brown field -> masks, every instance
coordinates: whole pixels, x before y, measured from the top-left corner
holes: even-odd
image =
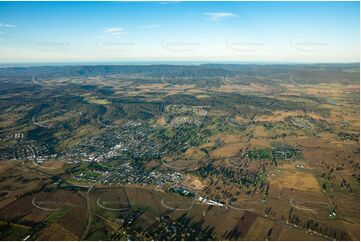
[[[304,113],[305,112],[297,111],[277,111],[272,114],[274,115],[266,115],[258,116],[256,119],[256,121],[262,121],[262,122],[266,121],[271,122],[275,122],[284,121],[287,117],[294,116],[303,115]]]
[[[307,172],[293,171],[291,171],[287,170],[285,174],[279,177],[269,177],[270,185],[273,186],[277,186],[282,189],[284,188],[291,189],[313,191],[320,191],[320,185],[312,174]]]
[[[350,236],[351,240],[358,241],[360,241],[360,231],[359,222],[357,223],[351,223],[343,221],[343,226]]]
[[[29,222],[33,222],[30,220],[26,219],[26,217],[33,219],[37,222],[41,221],[47,217],[51,212],[50,211],[46,211],[40,210],[33,206],[32,203],[33,198],[35,198],[36,194],[28,196],[26,196],[16,200],[13,202],[9,204],[0,210],[0,220],[3,221],[9,222],[18,220],[19,221],[25,220]]]
[[[249,145],[252,147],[259,148],[270,148],[271,146],[271,144],[270,139],[266,138],[253,138],[249,141]]]
[[[255,127],[253,133],[253,135],[257,138],[269,138],[269,135],[265,128],[262,126],[259,125]]]
[[[286,142],[291,145],[298,146],[301,150],[303,154],[305,160],[314,166],[318,164],[323,161],[326,161],[330,163],[344,162],[351,158],[353,160],[359,163],[359,154],[354,152],[357,151],[358,145],[353,143],[335,141],[329,136],[325,139],[318,139],[307,137],[288,138],[283,140],[283,142]],[[328,139],[331,142],[327,142]]]
[[[79,237],[73,234],[69,231],[65,229],[65,228],[58,224],[53,224],[48,227],[45,228],[39,232],[39,237],[38,235],[37,240],[48,241],[72,241],[79,240]]]
[[[199,94],[201,95],[196,95],[196,98],[200,99],[205,98],[211,97],[209,95],[203,94]]]
[[[267,219],[260,217],[259,217],[254,221],[253,225],[247,233],[244,238],[246,240],[266,240],[267,234],[270,228],[271,229],[273,225],[273,222]]]
[[[145,164],[145,168],[147,169],[151,169],[159,166],[160,164],[161,166],[161,163],[157,161],[153,160],[150,161]]]
[[[208,142],[206,143],[205,143],[199,146],[199,148],[213,148],[215,146],[215,142]]]
[[[231,85],[222,85],[216,89],[213,90],[224,92],[228,92],[233,93],[233,92],[242,93],[269,93],[271,89],[272,91],[273,89],[273,87],[269,85],[265,85],[253,84],[253,83],[249,85],[235,84],[234,83]]]
[[[214,158],[219,158],[230,157],[235,156],[239,154],[241,149],[245,148],[245,145],[240,143],[233,143],[231,144],[226,144],[219,148],[218,148],[211,152],[211,157]]]
[[[189,147],[191,148],[188,148],[184,155],[185,158],[189,158],[193,159],[198,160],[205,158],[206,154],[202,151],[200,149],[193,147]]]
[[[41,211],[37,211],[32,204],[32,200],[35,195],[33,193],[32,195],[22,196],[23,194],[36,191],[41,187],[41,183],[45,181],[45,177],[25,167],[17,166],[6,170],[6,172],[0,175],[6,178],[0,182],[1,191],[7,193],[1,199],[1,204],[0,217],[2,221],[23,220],[23,219],[27,220],[26,215],[31,216],[35,218],[39,217],[40,221],[47,214]],[[21,180],[25,180],[28,182],[21,182]]]
[[[93,211],[96,211],[105,212],[103,208],[99,207],[98,203],[103,206],[107,208],[114,209],[129,209],[131,206],[130,202],[128,199],[125,189],[122,187],[114,187],[112,188],[95,188],[91,193],[91,198],[92,204],[91,206]]]
[[[2,183],[4,186],[8,186],[5,190],[9,193],[5,196],[8,197],[12,197],[16,196],[29,192],[36,190],[38,190],[41,186],[41,180],[39,181],[34,180],[28,183],[24,184],[18,182],[17,183],[15,178],[14,178],[6,180]]]
[[[53,211],[57,210],[64,206],[72,206],[74,205],[69,202],[74,195],[76,193],[72,191],[62,190],[59,189],[52,192],[41,192],[34,195],[32,202],[33,207],[35,205],[34,204],[40,207],[41,208],[36,207],[34,212],[25,216],[23,220],[38,222],[42,221],[45,218],[42,216],[48,216],[52,211],[46,210],[49,209],[53,209]],[[44,210],[40,209],[42,208],[46,209]]]
[[[69,231],[80,238],[82,234],[85,229],[88,219],[88,215],[87,211],[86,202],[85,198],[80,195],[77,193],[76,195],[72,196],[72,197],[68,202],[72,205],[65,215],[59,219],[59,224],[67,230]]]
[[[51,209],[57,208],[65,203],[69,205],[72,205],[67,201],[72,198],[71,197],[75,195],[75,192],[73,191],[57,189],[56,190],[49,192],[40,192],[36,194],[36,204],[45,205],[49,208],[53,208]]]
[[[185,212],[187,209],[191,209],[193,206],[193,200],[191,199],[185,200],[187,199],[176,199],[167,196],[163,200],[162,198],[163,204],[166,206],[170,206],[168,207],[178,209],[183,209]]]
[[[51,160],[46,162],[42,164],[41,163],[41,168],[52,170],[56,170],[61,169],[64,167],[65,163],[64,161],[58,160]]]
[[[167,124],[165,119],[162,115],[162,117],[157,118],[155,124],[160,125],[162,126]]]
[[[115,229],[111,226],[108,224],[111,223],[107,221],[110,221],[103,217],[95,215],[93,219],[93,225],[90,230],[86,238],[86,240],[94,241],[105,240],[111,236],[112,232],[117,231],[117,229]]]
[[[164,168],[165,167],[182,170],[192,170],[196,169],[199,165],[199,161],[191,159],[180,159],[178,160],[165,161],[163,164]]]
[[[345,157],[347,160],[347,158],[350,154],[353,159],[358,161],[357,154],[345,152],[345,151],[348,147],[343,146],[345,147],[343,149],[338,147],[334,147],[333,149],[321,147],[314,147],[310,146],[308,147],[302,147],[301,149],[305,158],[306,159],[310,162],[315,163],[319,163],[322,161],[334,162],[335,163],[340,160],[346,160],[342,158]],[[348,148],[353,152],[353,146]]]
[[[203,190],[206,186],[206,185],[202,180],[195,176],[191,175],[186,175],[182,184],[183,186],[188,187],[194,190]]]
[[[5,172],[18,164],[18,162],[12,161],[8,160],[10,161],[1,161],[0,172],[0,174]]]
[[[292,229],[288,227],[283,227],[278,237],[273,239],[276,239],[274,240],[289,241],[301,241],[299,240],[311,241],[322,240],[320,241],[327,240],[323,238],[315,235],[309,234],[311,233],[306,233],[300,230],[294,229]]]
[[[217,239],[236,240],[245,239],[244,237],[247,232],[252,225],[254,220],[258,217],[256,214],[247,212],[239,211],[231,209],[226,210],[226,209],[220,207],[216,207],[208,206],[201,204],[195,204],[192,209],[187,212],[187,216],[192,218],[192,223],[203,221],[201,227],[204,231],[208,228],[214,228],[214,233]],[[183,213],[174,213],[174,218],[180,217]]]
[[[61,190],[56,190],[53,192],[48,193],[44,192],[36,193],[20,198],[9,204],[0,210],[0,216],[1,220],[7,221],[18,220],[30,223],[40,222],[44,220],[48,216],[52,213],[51,209],[56,209],[68,202],[68,201],[74,194],[74,192]],[[39,208],[35,206],[35,205],[41,207]]]
[[[7,197],[0,200],[0,209],[11,203],[16,200],[16,197]]]
[[[218,139],[220,139],[223,143],[228,144],[240,142],[240,136],[236,135],[232,135],[224,134],[220,133],[222,134],[218,134],[210,137],[209,140],[209,141],[213,142]]]
[[[231,226],[229,231],[224,233],[226,233],[225,238],[229,240],[235,240],[244,239],[246,235],[250,229],[253,225],[254,221],[259,217],[255,214],[247,211],[243,213],[243,214],[238,220],[235,225]],[[230,225],[229,221],[226,220],[225,222]]]
[[[166,210],[161,204],[161,200],[165,195],[158,191],[156,191],[149,187],[131,186],[126,186],[125,189],[128,199],[134,206],[141,207],[150,208],[150,211],[158,212]]]

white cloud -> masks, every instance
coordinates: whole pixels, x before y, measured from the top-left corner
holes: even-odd
[[[0,23],[0,27],[15,27],[15,25],[10,24]]]
[[[213,21],[217,21],[222,19],[238,17],[238,15],[234,13],[226,12],[205,12],[207,13],[202,13],[207,16],[209,20]]]
[[[117,36],[124,34],[123,30],[124,30],[123,28],[119,27],[113,27],[105,29],[105,32],[112,35]]]
[[[143,29],[152,29],[159,28],[162,26],[158,24],[153,24],[151,25],[145,25],[140,27]]]

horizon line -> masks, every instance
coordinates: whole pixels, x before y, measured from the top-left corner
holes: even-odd
[[[360,61],[344,62],[294,62],[260,61],[247,62],[245,61],[61,61],[59,62],[26,62],[0,63],[0,68],[21,67],[35,67],[58,66],[99,66],[110,65],[119,66],[142,65],[200,65],[213,64],[236,65],[322,65],[329,64],[327,65],[338,64],[344,65],[355,64],[360,64]]]

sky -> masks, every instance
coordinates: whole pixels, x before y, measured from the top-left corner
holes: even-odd
[[[288,63],[299,63],[360,62],[360,9],[359,2],[0,2],[0,63],[37,63],[82,62],[193,62]]]

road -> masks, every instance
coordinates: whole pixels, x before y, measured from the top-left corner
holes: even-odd
[[[198,169],[200,167],[199,163],[200,163],[199,161],[197,167],[190,169],[188,168],[190,167],[175,167],[168,164],[166,164],[166,161],[165,163],[163,159],[162,158],[161,162],[163,165],[169,168],[180,171],[186,170],[188,172],[194,171]]]
[[[253,213],[257,214],[262,217],[264,217],[264,218],[282,226],[288,227],[300,230],[304,232],[305,233],[309,233],[319,237],[320,238],[325,239],[330,241],[335,239],[325,235],[321,234],[316,231],[311,230],[298,226],[294,224],[291,224],[278,220],[265,215],[266,214],[260,213],[254,210],[253,211],[247,210]],[[230,206],[229,205],[229,204],[226,205],[234,209],[241,210]],[[246,210],[245,208],[244,210]]]
[[[48,211],[54,211],[60,209],[58,208],[53,209],[51,208],[45,208],[40,206],[36,204],[35,200],[37,199],[35,198],[33,198],[32,203],[33,206],[41,210]]]
[[[82,236],[80,240],[84,240],[88,234],[91,226],[92,218],[92,214],[90,206],[90,200],[89,196],[90,192],[94,186],[93,184],[92,186],[90,186],[86,194],[87,207],[88,213],[88,217],[89,217],[86,229],[85,230],[82,235]],[[82,187],[86,187],[84,186],[79,186]]]
[[[299,84],[293,80],[294,75],[292,74],[290,77],[290,82],[297,86],[299,86]]]
[[[314,209],[310,208],[300,207],[294,204],[293,199],[289,199],[291,200],[289,202],[291,206],[299,210],[310,211],[315,211],[318,209],[312,208]]]
[[[96,202],[97,202],[97,205],[103,209],[113,211],[125,211],[130,209],[132,207],[124,208],[111,208],[103,206],[100,202],[101,197],[99,197]],[[123,203],[126,204],[130,204],[128,203]]]
[[[188,208],[174,208],[169,206],[164,203],[165,198],[164,197],[161,201],[161,203],[165,208],[176,211],[187,211],[191,209],[192,209],[192,208],[194,204],[194,199],[190,207]]]
[[[227,85],[232,86],[233,84],[228,78],[228,74],[225,78],[224,84],[225,83]]]
[[[225,161],[227,165],[229,165],[231,167],[238,168],[236,169],[241,169],[246,168],[243,162],[242,165],[238,166],[231,164],[228,159],[230,158],[227,157]]]
[[[113,128],[118,126],[111,125],[108,125],[104,123],[101,121],[100,120],[98,115],[97,117],[97,121],[99,125],[109,128]]]
[[[233,126],[241,128],[245,128],[243,126],[235,124],[229,121],[229,116],[226,117],[226,122],[232,125]]]
[[[169,83],[164,80],[164,76],[166,75],[162,75],[161,77],[161,81],[167,85],[168,85],[172,86],[173,85]]]
[[[246,211],[255,212],[255,210],[250,208],[238,208],[231,205],[230,205],[228,201],[230,200],[228,198],[226,201],[226,206],[239,211]],[[258,201],[248,200],[246,201],[242,201],[242,203],[245,202],[250,201],[248,202],[253,202],[258,203]]]
[[[201,121],[199,125],[197,131],[199,128],[203,123],[204,119],[208,113],[208,112],[209,111],[205,110],[203,115],[202,116]]]
[[[92,220],[92,214],[90,204],[90,198],[89,198],[91,190],[92,190],[95,185],[85,185],[73,184],[69,183],[71,187],[72,186],[75,187],[88,188],[88,190],[86,194],[87,209],[89,218],[88,221],[86,229],[83,233],[81,240],[84,240],[89,232]],[[40,174],[46,175],[46,176],[50,177],[53,175],[33,168],[26,165],[24,165],[25,167],[29,169],[37,172]],[[39,206],[35,203],[35,197],[32,201],[32,204],[39,209],[45,210],[48,211],[53,211],[58,209],[54,209],[49,210],[48,208],[43,208]]]
[[[33,125],[34,124],[37,126],[44,128],[50,128],[50,127],[40,123],[35,120],[35,114],[32,118]]]
[[[44,85],[36,81],[35,76],[34,74],[32,77],[32,81],[34,84],[43,86]]]

